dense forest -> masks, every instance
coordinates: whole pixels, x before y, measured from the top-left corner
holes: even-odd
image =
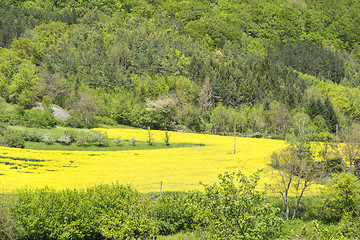
[[[154,129],[178,130],[224,134],[233,131],[235,120],[238,133],[244,135],[282,138],[292,131],[292,119],[296,114],[305,113],[311,118],[316,140],[332,138],[337,130],[345,129],[360,118],[360,103],[358,86],[360,81],[360,51],[358,30],[360,23],[358,12],[360,5],[357,1],[306,1],[302,0],[278,1],[147,1],[143,0],[123,1],[106,0],[102,1],[23,1],[7,0],[1,2],[0,27],[0,93],[3,105],[0,118],[3,123],[30,125],[40,103],[57,105],[67,110],[72,116],[59,124],[77,127],[92,127],[98,124],[121,124]]]
[[[294,198],[287,196],[286,185],[281,198],[266,198],[266,193],[254,190],[258,180],[257,173],[248,179],[240,173],[221,175],[219,185],[205,186],[203,193],[168,193],[161,198],[150,196],[144,197],[133,189],[117,185],[96,187],[85,190],[56,192],[42,190],[18,193],[13,202],[17,207],[14,213],[11,205],[0,209],[5,217],[0,220],[1,234],[5,233],[25,239],[41,236],[45,239],[67,239],[76,238],[99,239],[154,238],[159,234],[172,234],[182,231],[190,231],[198,238],[257,239],[281,237],[285,238],[322,239],[359,237],[360,186],[358,179],[360,175],[360,138],[358,122],[360,115],[360,0],[243,0],[97,0],[1,0],[0,5],[0,125],[19,125],[48,128],[60,125],[81,128],[91,128],[100,124],[111,125],[119,124],[143,128],[217,134],[231,134],[235,127],[238,135],[242,136],[287,139],[291,142],[289,148],[271,156],[272,166],[280,173],[285,172],[291,181],[296,178],[304,182],[304,189],[317,179],[325,186],[319,196],[298,197],[299,185]],[[310,148],[312,140],[325,142],[324,148],[315,155]],[[53,106],[67,111],[69,118],[54,119]],[[71,199],[88,201],[79,206],[85,211],[77,210]],[[299,118],[306,127],[306,137],[297,128]],[[42,198],[55,199],[56,204],[43,206]],[[126,210],[113,213],[111,207],[119,204]],[[69,205],[68,209],[58,218],[56,208],[61,209]],[[285,221],[284,214],[277,209],[285,209],[287,220],[301,219],[306,221]],[[131,224],[137,217],[142,224],[141,228]],[[337,150],[340,142],[345,146],[340,154]],[[240,215],[245,217],[241,225],[236,217]],[[48,220],[57,224],[52,230]],[[112,188],[119,190],[121,197],[115,194]],[[243,198],[234,200],[234,192]],[[306,164],[291,165],[295,160]],[[232,184],[235,177],[241,186]],[[314,158],[322,158],[322,163],[316,162]],[[142,213],[133,217],[134,210]],[[123,213],[128,218],[118,218]],[[295,159],[291,164],[286,159]],[[12,223],[14,217],[18,225]]]

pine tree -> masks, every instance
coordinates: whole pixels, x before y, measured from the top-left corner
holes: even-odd
[[[323,115],[327,123],[328,128],[329,128],[332,133],[336,132],[336,127],[338,124],[338,120],[332,104],[330,99],[327,97],[324,102],[324,113]]]

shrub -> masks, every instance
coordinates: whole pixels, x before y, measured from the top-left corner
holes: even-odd
[[[135,137],[133,137],[129,140],[134,147],[136,143],[136,141]]]
[[[326,172],[333,174],[342,172],[344,169],[343,162],[341,157],[336,157],[334,158],[326,159],[325,168]]]
[[[360,218],[358,217],[353,217],[349,214],[345,214],[343,218],[339,223],[338,228],[338,235],[339,235],[343,238],[351,239],[360,237],[360,227],[359,229],[360,223]]]
[[[109,147],[110,145],[110,141],[108,137],[98,132],[94,132],[93,135],[94,139],[93,141],[95,146],[102,147]]]
[[[167,131],[165,133],[164,142],[168,147],[170,144],[170,136],[168,132]]]
[[[98,126],[98,124],[97,119],[94,118],[89,122],[84,121],[83,116],[80,115],[82,114],[75,112],[72,116],[67,118],[63,123],[64,127],[65,126],[76,128],[93,128]]]
[[[83,123],[81,119],[74,117],[69,117],[65,119],[62,123],[63,126],[75,128],[84,128],[86,127],[84,123]]]
[[[148,214],[148,202],[136,191],[130,187],[117,184],[103,185],[93,187],[86,190],[69,190],[57,191],[48,189],[34,190],[21,190],[17,195],[17,201],[13,208],[14,214],[20,226],[22,235],[21,239],[145,239],[154,238],[156,233],[156,228],[155,223]]]
[[[16,220],[13,215],[11,211],[11,207],[14,203],[14,200],[12,195],[8,195],[2,194],[0,196],[0,239],[16,239],[17,232],[16,229]]]
[[[25,146],[25,139],[22,133],[18,131],[14,131],[8,130],[9,131],[5,131],[1,137],[0,135],[0,139],[1,145],[9,147],[24,148]]]
[[[199,218],[205,227],[205,230],[210,233],[212,239],[274,239],[279,235],[283,221],[275,214],[280,210],[271,206],[265,202],[266,191],[255,190],[259,179],[259,173],[255,173],[248,177],[244,175],[239,171],[238,173],[225,173],[219,175],[220,183],[212,185],[205,185],[205,194],[198,203],[198,208],[202,210]]]
[[[20,107],[16,105],[12,107],[14,108],[12,109],[7,109],[0,113],[0,122],[7,123],[8,123],[11,125],[16,125],[23,124],[24,118],[24,110]]]
[[[92,141],[93,141],[91,137],[88,135],[78,135],[76,138],[76,142],[78,146],[90,146],[92,145]]]
[[[360,183],[357,177],[350,173],[345,173],[343,172],[335,174],[331,180],[327,183],[326,187],[323,191],[322,196],[322,201],[321,208],[319,211],[319,217],[323,222],[328,223],[332,223],[340,221],[345,215],[354,216],[358,215],[360,204]]]
[[[154,214],[159,232],[160,235],[167,235],[194,228],[196,224],[195,218],[197,214],[195,205],[191,203],[191,193],[171,192],[165,192],[162,196],[157,199],[154,206]]]
[[[60,137],[55,141],[64,145],[70,145],[72,141],[71,142],[71,137],[68,135],[64,134],[60,136]]]
[[[43,111],[38,109],[33,109],[29,110],[26,110],[25,113],[25,125],[29,127],[44,128],[51,128],[55,126],[56,124],[56,120],[53,114],[50,110]]]
[[[96,116],[95,118],[96,122],[100,124],[111,125],[116,125],[117,123],[114,119],[104,116]]]
[[[54,144],[55,140],[53,139],[49,133],[45,133],[44,135],[43,133],[42,140],[42,141],[49,145]]]
[[[38,132],[34,131],[32,132],[25,132],[23,133],[25,141],[36,142],[41,142],[41,136]]]
[[[106,147],[110,146],[110,139],[100,133],[96,132],[91,132],[93,133],[79,135],[77,136],[76,141],[79,147],[80,146],[90,146],[94,145],[100,147]]]
[[[122,145],[124,140],[119,137],[115,138],[113,141],[117,146],[121,146]]]
[[[71,141],[71,143],[77,142],[76,141],[76,140],[79,135],[78,133],[73,130],[66,130],[64,133],[64,135],[70,136],[69,137]]]

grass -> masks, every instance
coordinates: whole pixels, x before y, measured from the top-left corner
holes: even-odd
[[[56,143],[49,145],[43,142],[27,142],[25,147],[26,149],[43,150],[50,150],[71,151],[115,151],[138,150],[146,150],[163,149],[178,148],[189,147],[200,146],[200,144],[178,143],[167,145],[164,143],[157,143],[154,145],[149,145],[145,142],[136,142],[134,146],[130,140],[125,140],[119,145],[113,142],[110,142],[110,146],[106,147],[92,146],[80,146],[75,143],[69,145],[59,144],[61,143]]]
[[[151,146],[144,141],[139,141],[134,137],[135,143],[131,143],[131,138],[123,141],[119,144],[117,144],[111,140],[108,147],[94,146],[95,145],[87,146],[82,146],[74,143],[67,145],[56,143],[50,145],[43,142],[26,142],[25,149],[44,150],[49,150],[72,151],[113,151],[136,150],[146,150],[159,149],[178,148],[200,146],[204,144],[178,143],[172,143],[167,145],[163,142],[158,142]],[[35,133],[40,136],[46,133],[50,134],[53,139],[56,139],[68,132],[74,132],[79,135],[83,135],[90,134],[95,131],[88,129],[78,129],[63,127],[57,127],[48,129],[36,128],[30,128],[22,126],[8,126],[8,129],[13,130],[30,133]],[[119,129],[124,129],[124,126],[118,125]],[[128,128],[131,129],[136,129],[134,128]]]
[[[45,128],[32,128],[21,126],[7,126],[7,128],[11,130],[15,130],[25,132],[33,133],[33,132],[37,133],[41,135],[47,133],[48,133],[55,139],[59,137],[68,131],[73,131],[79,134],[89,134],[93,131],[89,129],[78,129],[65,127]]]

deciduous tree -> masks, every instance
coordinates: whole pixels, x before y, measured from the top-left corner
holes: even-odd
[[[281,195],[284,204],[286,219],[291,220],[295,219],[301,200],[305,191],[321,173],[321,165],[316,162],[314,152],[312,151],[310,142],[312,135],[312,129],[310,126],[310,117],[305,114],[298,114],[293,118],[294,134],[293,139],[291,139],[287,148],[278,152],[273,153],[271,157],[271,164],[277,173],[280,183],[280,184],[273,189]],[[296,198],[295,208],[290,209],[290,203],[289,194],[294,191]]]

